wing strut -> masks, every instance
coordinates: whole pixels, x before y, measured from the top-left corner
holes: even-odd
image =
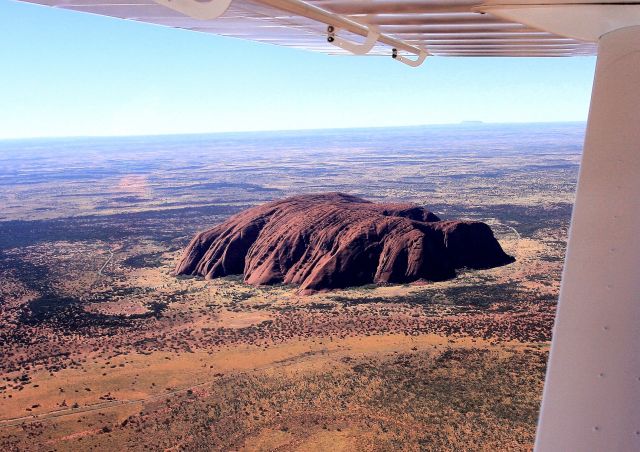
[[[417,55],[417,59],[413,60],[409,58],[398,54],[397,49],[394,48],[392,51],[392,58],[397,60],[409,66],[413,67],[417,67],[421,65],[425,60],[428,55],[427,51],[421,50]]]
[[[640,26],[612,30],[600,38],[596,70],[585,142],[568,244],[535,448],[536,452],[575,451],[640,451],[640,278],[638,274],[640,263],[640,131]]]
[[[389,46],[396,50],[395,58],[412,67],[419,66],[425,59],[428,54],[426,50],[412,45],[406,42],[372,30],[369,26],[355,21],[340,14],[334,13],[301,0],[252,0],[258,3],[325,24],[334,30],[328,33],[327,40],[341,48],[357,55],[363,55],[369,52],[379,42]],[[217,18],[226,12],[233,0],[211,0],[207,1],[189,0],[153,0],[159,4],[193,18],[203,20],[209,20]],[[358,44],[334,35],[338,29],[364,37],[365,43]],[[398,54],[398,50],[419,56],[416,60],[411,60]]]
[[[312,20],[332,26],[336,29],[340,29],[367,38],[371,32],[368,26],[355,21],[342,15],[334,13],[309,3],[302,0],[254,0],[258,3],[261,3],[283,11],[302,16]],[[396,39],[386,34],[380,34],[377,41],[396,49],[416,55],[420,54],[423,50],[404,41]]]
[[[364,43],[360,44],[352,42],[340,37],[336,36],[337,31],[333,25],[329,25],[327,29],[328,34],[327,41],[339,47],[356,55],[365,55],[374,47],[381,33],[379,33],[370,29]]]

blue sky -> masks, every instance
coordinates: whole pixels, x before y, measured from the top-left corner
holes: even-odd
[[[94,135],[126,135],[409,125],[453,123],[471,119],[492,122],[541,122],[586,120],[596,58],[519,59],[515,58],[430,58],[417,70],[382,57],[336,57],[62,10],[29,4],[0,0],[0,60],[3,66],[0,81],[0,138]]]

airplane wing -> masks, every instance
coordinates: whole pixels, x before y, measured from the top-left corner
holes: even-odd
[[[427,55],[448,56],[508,56],[543,57],[596,55],[596,44],[557,35],[493,14],[491,9],[484,9],[484,2],[476,0],[193,0],[24,0],[32,3],[177,28],[333,54],[350,54],[390,56],[412,66],[418,66]]]

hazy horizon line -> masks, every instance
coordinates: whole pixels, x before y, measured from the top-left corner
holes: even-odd
[[[197,132],[144,133],[137,134],[109,135],[69,135],[6,137],[0,137],[0,142],[40,140],[91,139],[159,137],[209,136],[214,135],[226,135],[272,133],[307,132],[337,131],[383,129],[391,129],[452,126],[459,126],[510,125],[544,124],[548,125],[555,124],[586,124],[586,120],[542,121],[485,122],[481,120],[466,120],[457,122],[401,125],[370,126],[350,127],[340,127],[285,129],[259,129],[227,131]]]

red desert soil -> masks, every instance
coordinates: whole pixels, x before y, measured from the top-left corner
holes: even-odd
[[[223,223],[196,235],[184,252],[176,267],[176,274],[199,275],[208,279],[242,273],[247,284],[264,285],[283,283],[299,285],[301,291],[314,291],[355,286],[373,283],[405,283],[422,279],[437,281],[455,277],[455,270],[464,267],[478,269],[497,267],[515,261],[503,251],[488,225],[482,222],[460,221],[442,221],[432,212],[412,204],[380,204],[342,193],[327,193],[296,196],[254,207],[233,216]]]

